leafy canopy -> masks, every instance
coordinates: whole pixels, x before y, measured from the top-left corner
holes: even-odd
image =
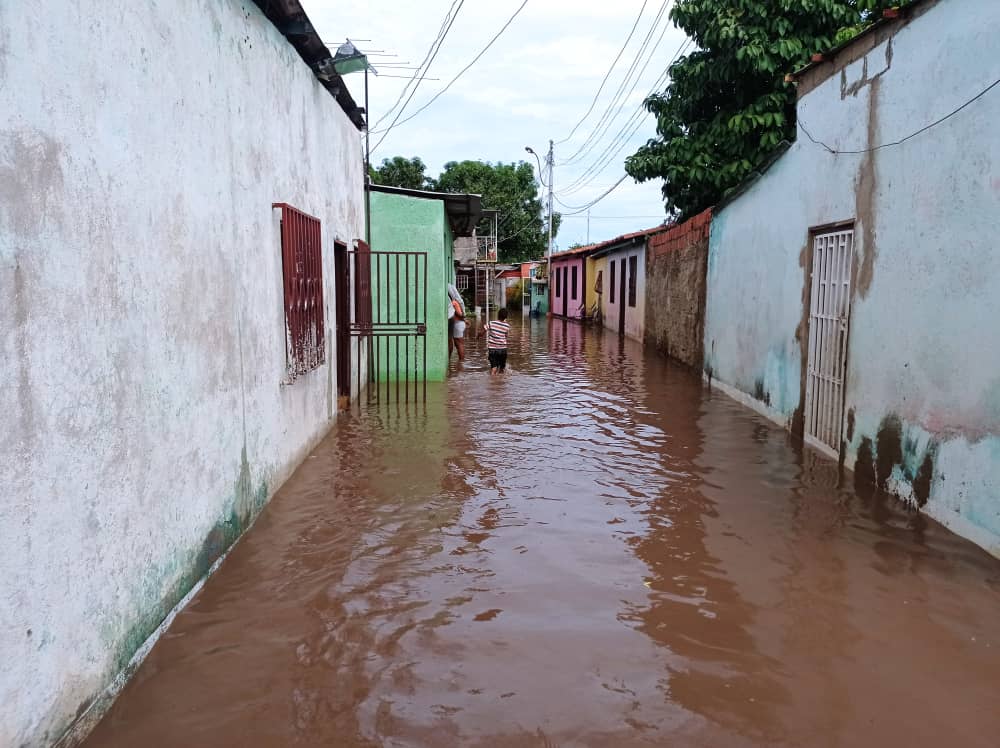
[[[448,162],[434,185],[438,191],[481,194],[484,208],[500,210],[500,243],[498,249],[499,262],[516,262],[540,258],[547,252],[548,228],[543,216],[543,206],[539,197],[533,166],[524,162],[506,164],[499,162],[494,164],[481,161]],[[553,237],[558,231],[561,217],[555,213],[553,223]]]
[[[371,169],[371,177],[374,184],[412,189],[431,189],[432,180],[425,175],[426,165],[418,156],[408,159],[401,156],[396,156],[391,159],[383,159],[379,167]]]
[[[716,203],[727,191],[741,182],[783,141],[795,138],[795,88],[783,80],[784,74],[804,65],[813,53],[827,50],[852,30],[857,30],[874,18],[875,11],[898,4],[900,0],[676,0],[670,18],[693,39],[698,49],[671,65],[669,87],[662,93],[651,95],[644,105],[657,119],[657,135],[626,160],[626,172],[640,182],[662,178],[667,211],[684,219]]]

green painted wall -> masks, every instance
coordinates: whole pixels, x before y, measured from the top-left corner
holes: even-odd
[[[375,251],[427,252],[427,309],[423,310],[423,287],[417,278],[416,258],[382,258],[372,266],[373,318],[376,322],[402,322],[426,317],[426,373],[428,381],[444,381],[447,370],[447,284],[454,282],[454,243],[442,201],[372,191],[371,196],[371,248]],[[377,369],[380,381],[402,379],[406,369],[411,376],[423,366],[423,351],[415,339],[383,339],[377,341]]]

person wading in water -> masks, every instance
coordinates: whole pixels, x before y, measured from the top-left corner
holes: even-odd
[[[491,376],[505,372],[507,357],[508,336],[510,328],[510,324],[506,322],[508,314],[507,309],[501,308],[498,314],[498,320],[487,322],[483,330],[487,333],[488,354]]]
[[[460,294],[454,285],[448,284],[449,306],[449,362],[453,349],[457,349],[459,362],[464,361],[464,333],[466,328],[464,303]]]

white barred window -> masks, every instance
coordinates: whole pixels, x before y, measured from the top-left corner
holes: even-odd
[[[457,289],[460,291],[466,291],[469,286],[469,279],[468,275],[461,275],[457,277],[456,282]]]

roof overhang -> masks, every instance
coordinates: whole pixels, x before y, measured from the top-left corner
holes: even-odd
[[[467,237],[472,235],[483,214],[481,195],[460,193],[447,193],[370,184],[367,189],[380,193],[402,195],[416,198],[442,201],[453,235],[457,237]]]
[[[334,69],[334,57],[315,30],[310,20],[298,0],[253,0],[270,21],[286,38],[314,73],[321,83],[335,99],[357,129],[362,130],[366,127],[366,112],[354,100],[341,77]]]
[[[592,259],[598,259],[607,255],[618,251],[630,249],[638,245],[644,245],[649,235],[641,235],[639,236],[634,236],[624,240],[615,242],[596,250],[588,256]]]

